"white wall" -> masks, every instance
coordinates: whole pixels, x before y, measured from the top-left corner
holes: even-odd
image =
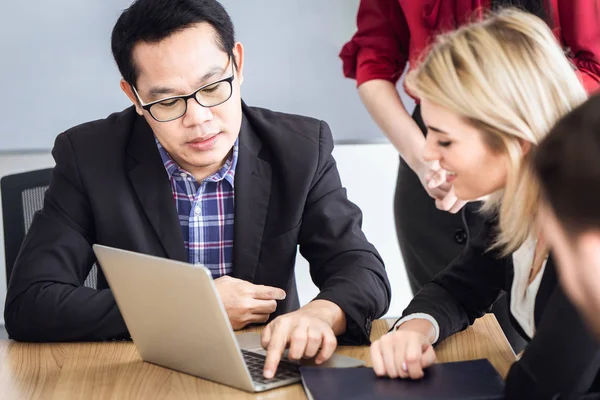
[[[11,1],[3,0],[0,15],[0,37],[11,39],[0,40],[0,53],[8,62],[0,62],[0,76],[7,78],[2,80],[3,110],[7,110],[0,119],[0,131],[5,135],[0,142],[0,150],[43,149],[50,147],[57,133],[77,124],[103,117],[131,103],[117,88],[120,75],[110,54],[110,36],[115,20],[133,0],[41,0]],[[237,37],[245,47],[243,99],[251,105],[310,116],[327,121],[336,135],[336,139],[363,143],[385,141],[356,94],[355,81],[343,78],[339,53],[343,45],[356,31],[356,14],[360,0],[221,0],[233,20]],[[30,94],[52,94],[52,102],[47,102],[48,96]],[[35,110],[35,118],[31,118],[31,110]],[[88,95],[93,84],[93,96]],[[45,73],[39,73],[41,65]]]
[[[372,145],[338,145],[334,151],[343,184],[347,189],[349,198],[364,211],[363,228],[367,237],[377,248],[385,262],[392,288],[393,297],[388,316],[398,316],[412,297],[410,291],[396,237],[393,214],[393,197],[399,156],[390,144],[374,144]],[[26,153],[0,154],[0,176],[53,166],[53,160],[49,153]],[[307,262],[298,255],[297,272],[297,280],[300,299],[303,304],[310,301],[318,292],[310,279]],[[3,227],[0,232],[0,324],[4,321],[3,316],[4,302],[6,295],[6,288]],[[0,227],[2,222],[0,215]]]

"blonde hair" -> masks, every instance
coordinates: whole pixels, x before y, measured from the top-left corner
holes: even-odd
[[[529,142],[535,147],[561,117],[585,100],[587,95],[574,70],[548,26],[540,19],[530,14],[513,9],[507,9],[492,15],[486,20],[465,26],[453,32],[440,36],[423,61],[407,78],[408,89],[422,99],[426,99],[455,113],[481,132],[483,139],[492,151],[506,153],[509,161],[507,181],[503,190],[492,194],[483,204],[483,211],[499,213],[499,230],[492,247],[501,249],[502,255],[508,255],[520,247],[534,229],[540,188],[532,170],[532,150],[524,156],[518,139]]]

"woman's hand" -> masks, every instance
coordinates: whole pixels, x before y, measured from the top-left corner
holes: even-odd
[[[441,167],[437,161],[432,162],[425,162],[418,168],[415,171],[428,194],[435,200],[436,207],[440,210],[449,212],[453,214],[458,213],[464,206],[467,202],[457,198],[454,192],[453,186],[447,182],[446,171]]]
[[[372,344],[371,349],[371,356],[374,372],[379,376],[387,376],[391,378],[399,378],[421,379],[424,375],[423,370],[435,363],[436,359],[435,352],[431,343],[432,331],[434,330],[433,326],[429,321],[421,319],[415,319],[404,323],[394,332],[383,336]]]

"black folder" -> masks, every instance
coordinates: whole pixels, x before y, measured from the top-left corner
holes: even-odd
[[[425,370],[425,377],[419,380],[379,378],[375,374],[372,368],[347,368],[343,369],[308,367],[301,367],[302,381],[308,398],[312,400],[361,399],[391,399],[414,400],[430,399],[449,400],[459,399],[464,400],[504,399],[504,381],[487,359],[470,361],[436,364]]]

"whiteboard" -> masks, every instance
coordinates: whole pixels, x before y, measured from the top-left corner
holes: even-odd
[[[1,109],[5,112],[0,121],[0,151],[49,150],[59,133],[77,124],[104,117],[131,105],[119,87],[120,75],[111,55],[110,36],[113,25],[123,9],[129,6],[131,0],[30,0],[5,2],[0,13],[0,49]],[[337,143],[366,143],[386,141],[361,104],[354,81],[343,77],[341,61],[338,56],[340,49],[356,30],[356,16],[359,0],[222,0],[231,16],[236,30],[236,38],[245,46],[246,54],[242,97],[248,104],[285,112],[307,115],[328,121]]]

